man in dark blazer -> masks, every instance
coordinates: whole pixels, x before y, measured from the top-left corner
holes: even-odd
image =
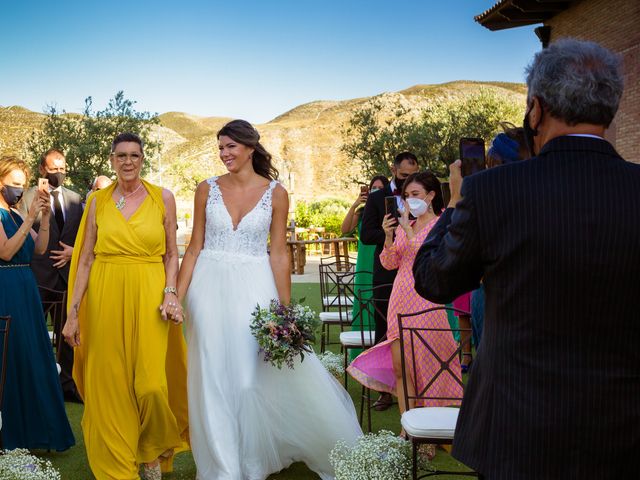
[[[417,292],[433,302],[446,303],[463,292],[475,289],[482,278],[486,294],[483,340],[470,373],[456,429],[452,455],[490,480],[609,479],[636,478],[640,449],[640,166],[626,162],[603,137],[617,110],[622,91],[622,78],[618,57],[596,44],[567,39],[558,41],[537,54],[527,70],[528,98],[524,127],[534,158],[495,168],[461,180],[459,161],[451,167],[452,201],[422,246],[413,265]]]
[[[40,160],[39,171],[40,177],[48,179],[49,185],[52,213],[50,217],[48,249],[44,255],[34,255],[31,266],[39,286],[60,291],[67,291],[69,270],[73,247],[83,211],[82,202],[80,195],[62,186],[66,173],[66,163],[63,153],[55,148],[43,153]],[[62,340],[59,346],[60,350],[58,356],[61,367],[60,378],[66,401],[80,401],[72,376],[73,358],[73,350]],[[32,197],[37,193],[37,186],[28,190],[24,195],[25,199],[21,204],[23,209],[30,204]],[[57,300],[44,290],[42,301]],[[39,231],[41,216],[38,216],[33,226],[34,230]],[[63,309],[63,325],[66,318],[66,305]]]
[[[360,233],[360,239],[364,244],[376,246],[374,257],[374,261],[372,282],[374,287],[387,284],[392,284],[398,270],[386,270],[381,264],[379,256],[383,249],[385,240],[385,233],[382,227],[382,222],[386,213],[385,204],[385,196],[396,196],[397,206],[401,204],[400,195],[404,181],[409,175],[418,171],[419,167],[417,158],[412,152],[403,152],[395,156],[391,169],[393,177],[389,185],[369,195],[363,211],[362,225]],[[387,288],[376,289],[375,294],[376,299],[374,316],[375,326],[375,342],[377,343],[385,336],[387,328],[386,315],[392,287]],[[383,410],[389,407],[393,403],[390,394],[383,393],[380,399],[374,404],[376,409]],[[383,316],[380,312],[384,312]]]

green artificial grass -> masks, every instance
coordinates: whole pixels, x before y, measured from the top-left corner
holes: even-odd
[[[76,446],[65,452],[33,452],[42,457],[49,459],[59,471],[63,480],[82,480],[93,479],[88,464],[80,425],[83,411],[82,405],[67,402],[66,407],[68,416],[76,438]],[[195,480],[196,470],[192,456],[190,452],[184,452],[177,455],[174,462],[174,473],[162,475],[164,480]],[[305,299],[305,304],[310,306],[314,311],[321,312],[319,283],[293,283],[292,288],[292,296],[294,300]],[[398,405],[394,405],[385,412],[371,411],[373,432],[385,429],[399,434],[400,428]],[[320,478],[301,463],[296,463],[289,468],[277,474],[270,476],[268,480],[312,480]],[[437,468],[451,471],[466,470],[463,466],[443,450],[438,449],[434,464]],[[349,378],[348,390],[353,400],[357,411],[359,411],[361,392],[361,386],[351,378]],[[331,341],[338,343],[338,330],[336,327],[331,333]],[[462,479],[467,477],[455,476],[438,476],[439,479]],[[339,345],[332,344],[330,350],[339,354]],[[372,392],[372,399],[378,397],[376,393]]]

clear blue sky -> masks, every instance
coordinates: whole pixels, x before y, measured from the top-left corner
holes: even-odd
[[[237,117],[261,124],[298,105],[315,100],[339,100],[395,91],[417,84],[438,83],[462,79],[522,82],[524,68],[540,45],[530,26],[493,33],[473,21],[473,16],[492,6],[495,0],[339,0],[250,0],[221,2],[216,0],[146,1],[46,1],[37,0],[21,2],[3,2],[0,19],[0,106],[20,105],[39,112],[49,103],[68,111],[80,111],[86,96],[91,96],[99,109],[119,90],[138,102],[137,108],[153,112],[182,111],[197,115]]]

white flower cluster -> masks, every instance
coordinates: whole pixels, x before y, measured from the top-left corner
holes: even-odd
[[[335,470],[336,480],[406,480],[410,478],[412,472],[411,451],[411,444],[389,431],[383,430],[377,433],[371,433],[361,436],[352,447],[342,441],[338,442],[330,454],[330,461]]]
[[[60,474],[52,465],[49,460],[44,460],[30,454],[29,450],[23,449],[17,449],[13,450],[6,450],[0,451],[0,478],[4,480],[61,480]]]
[[[325,351],[327,352],[322,353],[317,356],[320,361],[330,374],[339,379],[344,375],[344,367],[343,358],[339,355],[329,351]]]

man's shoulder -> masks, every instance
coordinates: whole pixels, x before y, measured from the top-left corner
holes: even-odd
[[[79,202],[81,202],[82,197],[76,192],[63,186],[61,188],[66,196],[71,199],[76,200]]]

